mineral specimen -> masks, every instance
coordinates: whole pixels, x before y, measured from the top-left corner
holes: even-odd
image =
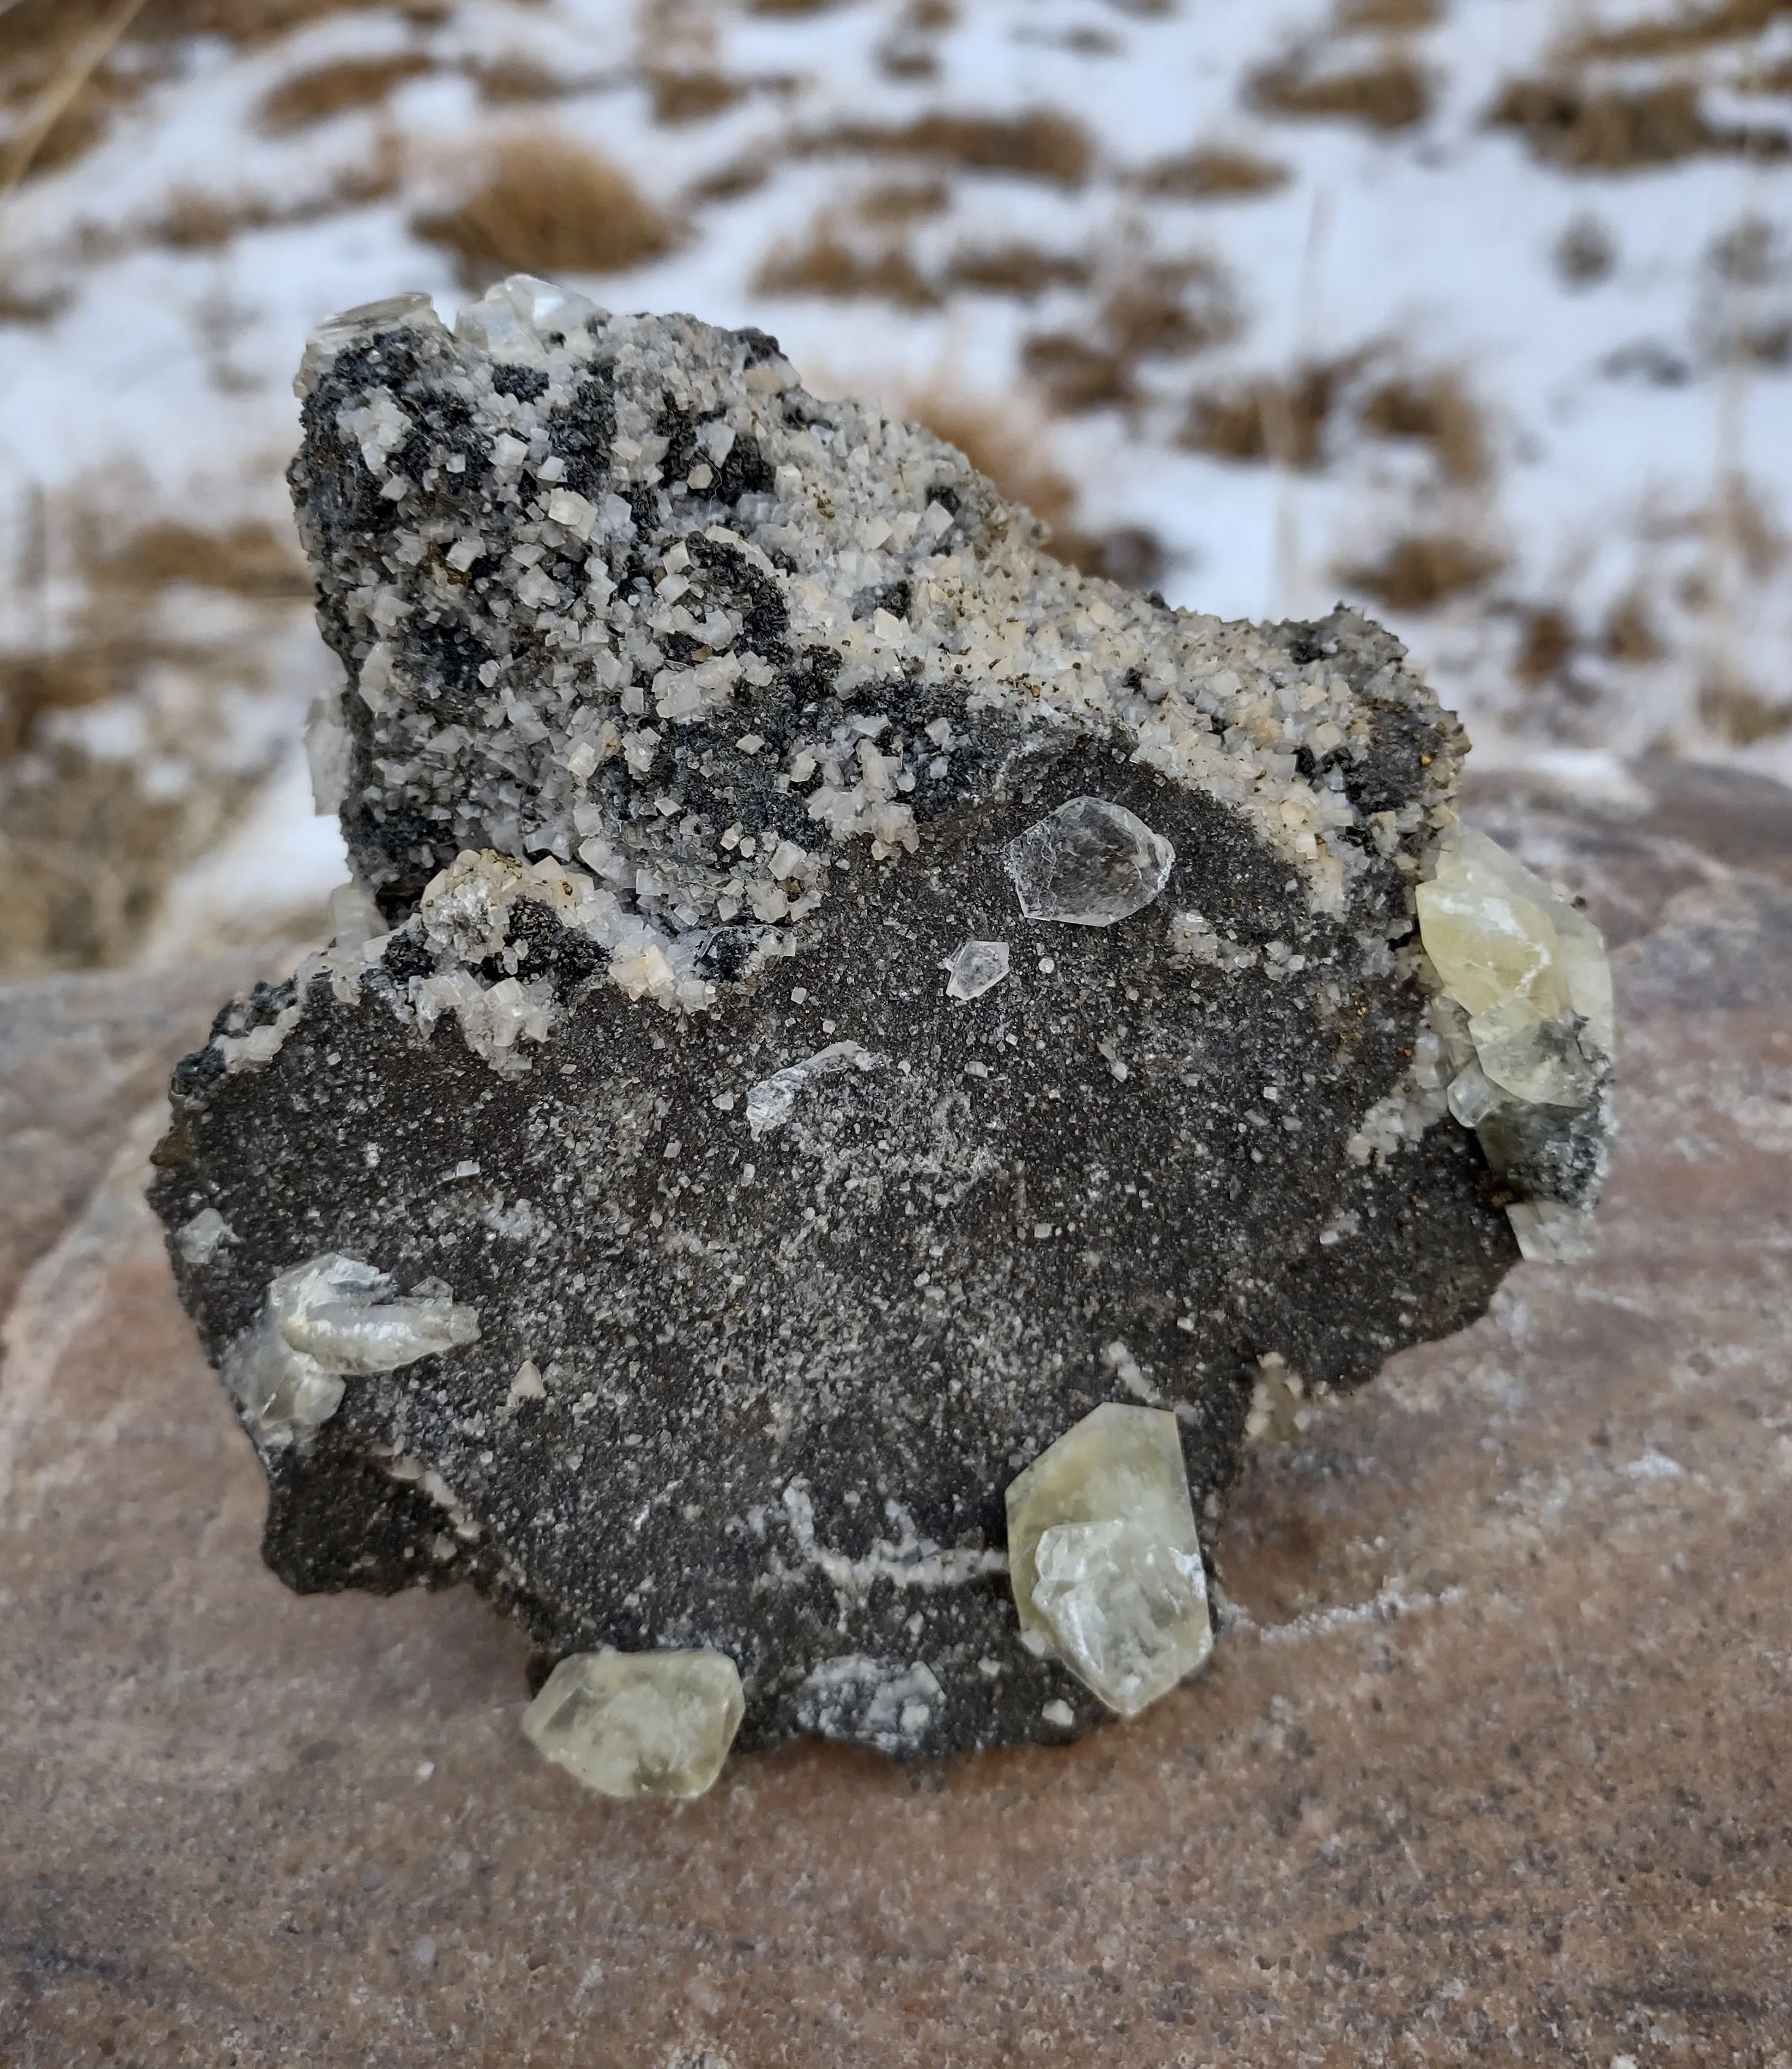
[[[561,1659],[524,1715],[522,1728],[545,1757],[561,1766],[589,1789],[616,1798],[691,1798],[704,1794],[717,1777],[742,1718],[743,1702],[740,1675],[729,1656],[711,1651],[659,1651],[628,1655],[606,1649]]]
[[[1133,1716],[1205,1663],[1212,1645],[1205,1573],[1175,1415],[1164,1410],[1109,1402],[1092,1410],[1010,1483],[1006,1497],[1010,1581],[1024,1642],[1055,1654],[1108,1707]]]
[[[1198,1663],[1212,1547],[1248,1435],[1286,1422],[1259,1396],[1311,1406],[1480,1312],[1519,1249],[1570,1247],[1602,1176],[1611,1026],[1594,937],[1572,909],[1455,822],[1462,737],[1386,633],[1344,609],[1313,624],[1222,624],[1073,573],[951,447],[862,405],[807,395],[770,338],[675,317],[610,316],[543,282],[514,280],[445,326],[417,296],[337,318],[307,349],[295,502],[344,684],[308,728],[320,795],[338,806],[354,868],[331,947],[222,1011],[208,1046],[180,1066],[155,1194],[180,1286],[271,1483],[265,1557],[297,1589],[473,1584],[528,1631],[538,1672],[590,1655],[699,1655],[738,1668],[743,1746],[817,1730],[908,1755],[1080,1732]],[[1154,1433],[1137,1503],[1064,1508],[1020,1547],[1006,1514],[1120,1416]],[[635,1723],[589,1742],[589,1772],[634,1770]],[[1174,1428],[1189,1507],[1164,1478]]]

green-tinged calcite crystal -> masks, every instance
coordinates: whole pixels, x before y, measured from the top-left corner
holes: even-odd
[[[1441,843],[1432,879],[1416,889],[1422,943],[1443,986],[1436,1017],[1455,1071],[1447,1090],[1450,1108],[1458,1120],[1476,1129],[1490,1164],[1523,1193],[1508,1212],[1526,1256],[1555,1259],[1584,1251],[1594,1203],[1604,1175],[1614,1028],[1612,979],[1602,938],[1593,924],[1495,841],[1460,825]]]
[[[739,1672],[728,1655],[710,1651],[659,1651],[630,1654],[608,1649],[570,1655],[560,1662],[523,1716],[523,1729],[542,1754],[595,1792],[620,1798],[689,1798],[704,1794],[719,1773],[744,1714]]]
[[[1006,1491],[1011,1581],[1024,1640],[1056,1656],[1112,1711],[1132,1717],[1205,1663],[1213,1644],[1205,1577],[1176,1418],[1167,1410],[1109,1402],[1092,1410],[1021,1473]]]

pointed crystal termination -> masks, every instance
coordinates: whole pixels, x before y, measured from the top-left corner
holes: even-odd
[[[1525,1255],[1553,1262],[1586,1254],[1592,1210],[1606,1169],[1606,1116],[1614,1039],[1613,986],[1602,939],[1593,924],[1493,840],[1459,825],[1441,843],[1434,878],[1416,890],[1422,942],[1460,1018],[1443,1022],[1456,1071],[1447,1095],[1455,1117],[1476,1129],[1490,1164],[1526,1195],[1507,1210]]]
[[[597,1652],[575,1654],[561,1660],[522,1717],[522,1729],[541,1753],[590,1789],[617,1798],[692,1798],[706,1792],[718,1776],[744,1714],[743,1685],[733,1660],[725,1653],[701,1650],[622,1653],[606,1647]]]
[[[335,1413],[344,1395],[345,1378],[390,1370],[474,1342],[480,1335],[477,1311],[426,1288],[403,1301],[388,1300],[393,1283],[386,1274],[360,1260],[329,1252],[279,1275],[267,1286],[262,1317],[233,1349],[223,1365],[224,1377],[254,1438],[267,1450],[282,1449],[317,1429]]]
[[[1174,847],[1126,808],[1104,799],[1086,796],[1072,799],[1023,831],[1008,847],[1004,860],[1026,918],[1106,928],[1140,911],[1157,896],[1167,884],[1175,859]]]
[[[966,940],[941,966],[947,972],[946,997],[966,1002],[981,997],[1010,977],[1010,953],[1007,941]]]
[[[1205,1576],[1176,1420],[1168,1410],[1108,1402],[1091,1411],[1023,1471],[1006,1490],[1010,1578],[1024,1639],[1034,1648],[1051,1651],[1110,1708],[1133,1717],[1205,1663],[1213,1647]]]

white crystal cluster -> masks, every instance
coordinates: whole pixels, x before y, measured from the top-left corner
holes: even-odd
[[[394,1299],[392,1280],[368,1263],[328,1252],[277,1275],[267,1287],[261,1319],[233,1346],[222,1366],[225,1381],[258,1444],[266,1450],[284,1449],[321,1426],[340,1406],[348,1378],[387,1371],[472,1343],[480,1334],[477,1310],[455,1303],[445,1289],[419,1288],[406,1299]]]
[[[875,859],[916,848],[925,835],[911,801],[919,781],[950,782],[963,745],[948,716],[912,731],[879,686],[901,684],[908,706],[924,691],[1063,737],[1126,735],[1140,761],[1236,808],[1304,879],[1316,909],[1338,915],[1365,859],[1338,758],[1366,750],[1392,705],[1434,709],[1415,679],[1390,662],[1359,693],[1337,660],[1292,663],[1251,627],[1174,612],[1069,571],[1042,552],[1035,520],[1002,504],[955,450],[864,405],[803,395],[787,362],[687,317],[614,316],[547,283],[516,277],[461,313],[451,337],[422,296],[349,312],[312,338],[298,388],[310,396],[343,353],[395,327],[492,456],[486,477],[443,504],[466,459],[424,439],[405,398],[371,377],[339,404],[335,422],[389,514],[354,566],[332,565],[382,802],[433,825],[453,849],[553,860],[590,885],[578,900],[625,992],[685,1012],[712,1002],[697,965],[708,929],[738,922],[788,931],[828,895],[831,855],[861,841]],[[753,729],[754,704],[778,676],[753,613],[708,570],[708,549],[725,549],[784,613],[788,651],[838,655],[827,724],[770,747]],[[683,728],[721,728],[812,830],[802,841],[716,822],[683,800],[676,761]],[[406,671],[409,631],[471,617],[496,643],[473,708],[445,722]],[[456,978],[428,995],[426,1011],[452,1011],[477,1047],[496,1055],[532,1036],[528,983],[480,1003]],[[590,406],[594,367],[613,418],[602,492],[572,486],[552,432],[557,414]],[[719,502],[719,482],[737,447],[757,455],[760,485]],[[667,398],[698,428],[693,455],[668,474]],[[319,765],[334,783],[347,764],[328,712],[314,727]],[[1128,864],[1139,890],[1168,866],[1147,835]],[[1455,784],[1454,745],[1429,773],[1440,813]],[[623,584],[646,555],[651,591]],[[1401,830],[1423,824],[1431,806],[1411,804]],[[618,805],[618,774],[641,809]]]
[[[615,1798],[688,1799],[704,1794],[720,1773],[745,1711],[742,1684],[734,1663],[725,1653],[705,1650],[667,1650],[624,1653],[607,1648],[561,1659],[523,1716],[522,1729],[541,1753],[588,1789]]]
[[[1011,1582],[1024,1642],[1055,1655],[1111,1709],[1133,1717],[1205,1663],[1213,1645],[1206,1580],[1175,1415],[1165,1410],[1109,1402],[1091,1411],[1023,1471],[1006,1492]]]
[[[1415,894],[1423,945],[1443,989],[1436,1020],[1439,1049],[1447,1059],[1447,1103],[1459,1122],[1477,1130],[1496,1169],[1510,1169],[1515,1151],[1535,1157],[1540,1123],[1596,1114],[1598,1140],[1558,1198],[1534,1185],[1532,1198],[1515,1202],[1508,1211],[1525,1255],[1550,1259],[1578,1255],[1584,1247],[1593,1199],[1604,1173],[1603,1122],[1614,1043],[1613,982],[1602,938],[1591,922],[1497,843],[1478,831],[1458,826],[1439,844],[1434,875]]]

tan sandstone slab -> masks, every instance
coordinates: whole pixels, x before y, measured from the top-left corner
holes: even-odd
[[[282,2064],[947,2065],[1480,2062],[1792,2063],[1792,799],[1769,786],[1647,769],[1628,799],[1572,810],[1549,792],[1483,786],[1479,818],[1587,899],[1618,951],[1623,1135],[1591,1262],[1515,1271],[1483,1324],[1402,1360],[1361,1397],[1259,1459],[1227,1535],[1222,1634],[1205,1678],[1068,1751],[1013,1750],[912,1769],[814,1744],[733,1759],[710,1796],[676,1809],[590,1798],[525,1743],[522,1645],[467,1596],[294,1598],[259,1565],[259,1475],[181,1315],[128,1163],[27,1277],[10,1322],[0,1426],[0,2062]]]

